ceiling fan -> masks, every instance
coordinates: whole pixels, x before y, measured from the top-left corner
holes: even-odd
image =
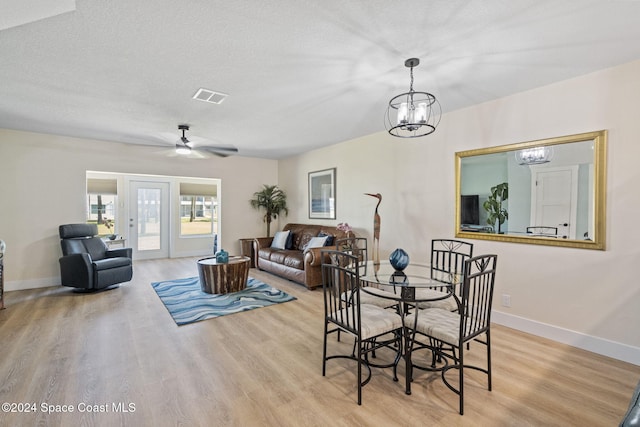
[[[237,148],[230,145],[226,146],[218,145],[201,145],[195,142],[195,144],[186,137],[186,132],[191,128],[186,124],[178,124],[178,129],[182,131],[182,135],[180,139],[176,144],[176,153],[182,155],[187,155],[192,153],[192,150],[197,151],[203,151],[222,157],[227,157],[238,152]]]

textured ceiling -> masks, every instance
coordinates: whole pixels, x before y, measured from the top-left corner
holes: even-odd
[[[280,158],[383,130],[386,105],[391,97],[408,89],[409,77],[403,61],[411,56],[422,59],[415,71],[415,89],[435,93],[446,112],[623,63],[640,58],[640,1],[604,0],[479,0],[391,1],[385,0],[261,1],[147,0],[123,1],[77,0],[75,10],[0,31],[0,127],[128,143],[170,145],[178,139],[178,123],[191,124],[191,134],[217,144],[233,144],[243,156]],[[202,87],[230,95],[221,105],[208,104],[191,98]]]

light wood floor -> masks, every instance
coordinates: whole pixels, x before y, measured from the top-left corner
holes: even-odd
[[[417,372],[411,397],[404,394],[403,376],[393,383],[390,370],[375,370],[371,382],[363,388],[363,406],[356,404],[355,365],[346,361],[329,361],[327,377],[321,377],[323,294],[254,269],[249,274],[299,298],[295,301],[177,327],[150,285],[154,281],[197,276],[195,258],[185,259],[135,262],[134,280],[116,290],[90,295],[72,293],[68,288],[56,287],[6,293],[7,309],[0,312],[0,402],[30,403],[36,405],[36,413],[0,413],[0,426],[119,426],[425,426],[616,426],[623,415],[640,376],[640,367],[549,341],[496,325],[492,327],[494,380],[492,393],[486,390],[485,376],[470,374],[467,382],[465,416],[457,414],[457,397],[445,387],[437,374]],[[76,412],[43,414],[42,405],[72,405]],[[107,413],[79,412],[85,405],[106,405]],[[476,343],[469,357],[483,361],[484,348]],[[113,405],[134,405],[135,412],[115,412]],[[332,347],[349,345],[331,340]]]

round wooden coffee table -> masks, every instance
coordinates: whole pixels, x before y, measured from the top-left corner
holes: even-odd
[[[233,256],[229,258],[227,263],[220,263],[216,262],[216,257],[208,257],[197,261],[201,288],[203,292],[214,294],[225,294],[239,291],[245,289],[247,284],[249,268],[250,268],[250,258],[242,256]]]

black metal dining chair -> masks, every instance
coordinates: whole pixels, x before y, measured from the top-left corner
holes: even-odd
[[[367,239],[364,237],[357,237],[353,236],[334,240],[335,250],[336,250],[348,253],[358,258],[358,264],[359,274],[362,275],[366,274],[366,262],[368,259],[368,252]]]
[[[368,252],[367,239],[363,237],[348,237],[335,240],[336,250],[348,253],[358,258],[358,270],[360,276],[366,275],[367,271]],[[361,293],[361,303],[375,305],[384,308],[395,308],[397,304],[394,293],[389,290],[374,288],[369,288],[370,293]]]
[[[436,367],[436,358],[432,358],[432,365],[428,367],[412,365],[408,372],[411,377],[413,368],[430,371],[439,370],[446,386],[459,395],[459,414],[464,415],[464,369],[472,369],[487,373],[489,392],[492,388],[491,377],[491,355],[490,320],[497,259],[497,255],[482,255],[465,260],[463,273],[461,297],[458,301],[458,311],[452,311],[440,308],[419,309],[405,317],[405,325],[413,331],[412,353],[424,349],[444,357],[444,366]],[[486,345],[486,367],[465,364],[464,359],[465,351],[471,351],[464,345],[472,341],[476,341]],[[456,387],[447,380],[446,374],[451,368],[459,371],[458,383]]]
[[[394,379],[397,380],[397,365],[401,356],[402,319],[396,312],[373,305],[361,303],[361,298],[358,256],[340,250],[322,251],[322,273],[325,314],[322,375],[326,376],[327,361],[338,358],[350,359],[357,362],[358,406],[362,401],[362,387],[371,380],[371,367],[387,368],[392,366]],[[354,346],[349,354],[344,352],[345,343],[334,343],[335,347],[342,347],[342,352],[336,348],[337,353],[328,356],[328,335],[335,332],[348,334],[354,338]],[[383,348],[389,349],[395,356],[391,363],[372,363],[367,355]],[[362,373],[363,366],[369,372],[364,380]]]
[[[463,273],[465,261],[473,256],[473,244],[465,241],[449,239],[433,239],[431,243],[431,254],[430,258],[431,278],[449,284],[455,284],[460,282]],[[428,300],[418,304],[418,308],[441,308],[453,311],[457,310],[457,303],[454,297],[442,298],[443,295],[452,291],[446,286],[416,290],[416,299]]]
[[[538,236],[551,237],[557,237],[558,228],[549,226],[530,226],[526,227],[526,234],[533,234]]]

